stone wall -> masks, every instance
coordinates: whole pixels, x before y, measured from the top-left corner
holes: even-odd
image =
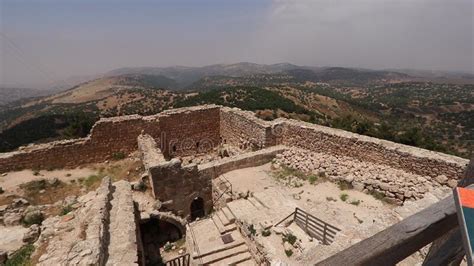
[[[165,111],[157,115],[145,117],[136,115],[104,119],[96,123],[90,135],[86,138],[31,146],[13,152],[0,154],[0,173],[17,169],[30,168],[42,169],[48,168],[74,167],[87,163],[100,162],[108,159],[118,152],[127,154],[137,149],[137,136],[143,133],[150,135],[167,158],[205,153],[215,148],[222,142],[247,150],[256,150],[279,144],[307,149],[316,152],[348,156],[359,160],[385,165],[423,176],[435,177],[443,174],[451,179],[457,179],[461,177],[468,160],[457,157],[360,135],[345,131],[287,119],[279,119],[269,122],[256,118],[253,113],[233,108],[206,105]]]
[[[469,160],[454,156],[400,144],[375,138],[365,136],[341,130],[293,120],[281,119],[275,123],[280,123],[282,129],[279,138],[279,143],[293,147],[297,147],[321,153],[327,153],[333,155],[340,155],[354,158],[360,161],[363,161],[386,165],[395,168],[423,176],[436,177],[440,175],[445,175],[451,179],[458,179],[462,177],[464,169]]]
[[[147,134],[142,134],[137,137],[138,149],[139,153],[144,167],[146,172],[148,172],[150,168],[159,164],[166,161],[166,160],[160,149],[159,149],[155,139]]]
[[[193,164],[182,166],[179,159],[174,158],[169,161],[164,162],[150,168],[148,172],[154,197],[162,202],[162,211],[170,211],[177,215],[188,219],[190,216],[190,210],[191,204],[195,198],[199,197],[203,199],[205,212],[207,215],[212,207],[212,186],[211,179],[199,176],[197,165]]]
[[[254,113],[233,108],[222,107],[220,113],[220,134],[223,143],[232,145],[243,150],[257,150],[266,147],[275,145],[274,135],[272,133],[272,123],[256,118]]]
[[[22,147],[19,150],[7,153],[0,153],[0,173],[28,168],[35,169],[72,168],[88,163],[101,162],[113,158],[115,154],[122,153],[126,155],[137,150],[137,136],[143,133],[148,134],[154,138],[158,146],[162,147],[165,155],[181,156],[205,152],[216,147],[219,143],[219,106],[200,106],[166,111],[153,116],[144,116],[134,115],[101,119],[94,125],[89,136],[85,138],[47,143]]]
[[[135,206],[132,197],[132,192],[130,183],[123,180],[113,183],[114,190],[111,202],[109,233],[110,238],[108,248],[108,259],[106,265],[138,265],[143,259],[139,258],[139,247],[141,244],[137,236],[137,232],[139,227],[136,219],[135,210]]]
[[[206,106],[202,107],[193,107],[181,109],[164,111],[160,115],[160,127],[162,144],[161,149],[165,157],[169,158],[179,156],[185,156],[208,152],[220,144],[220,136],[219,129],[220,119],[218,106]]]
[[[221,175],[234,170],[251,167],[259,166],[269,162],[277,155],[285,151],[287,147],[279,145],[256,151],[225,158],[220,160],[215,161],[204,164],[198,166],[198,170],[200,178],[205,179],[213,179]]]

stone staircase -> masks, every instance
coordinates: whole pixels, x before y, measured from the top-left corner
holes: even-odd
[[[212,219],[218,230],[221,235],[228,233],[232,231],[236,230],[235,219],[234,215],[231,212],[228,207],[225,207],[219,210],[218,210],[212,215]]]
[[[187,233],[194,237],[192,241],[193,245],[197,245],[198,247],[192,247],[192,250],[197,250],[200,252],[193,252],[192,259],[194,264],[201,265],[255,265],[254,261],[247,245],[241,234],[237,229],[235,222],[235,217],[227,206],[215,211],[210,218],[192,223],[188,226],[188,230],[192,231]]]

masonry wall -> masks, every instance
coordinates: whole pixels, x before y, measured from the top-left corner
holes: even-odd
[[[101,162],[113,158],[114,154],[120,153],[127,154],[137,150],[137,136],[143,132],[153,137],[159,147],[164,147],[163,153],[167,156],[180,156],[206,152],[216,147],[220,143],[219,130],[219,106],[200,106],[166,111],[156,115],[144,117],[137,115],[126,116],[102,119],[95,124],[87,138],[62,141],[56,141],[51,143],[28,146],[16,151],[7,153],[0,153],[0,173],[28,168],[33,169],[68,168],[76,167],[88,163]],[[173,146],[177,147],[173,153],[168,148]]]
[[[200,107],[193,107],[166,111],[160,114],[160,120],[161,140],[162,142],[161,149],[166,158],[178,156],[184,156],[207,152],[220,145],[220,134],[219,130],[220,118],[220,107],[216,106],[202,106]]]
[[[256,118],[252,112],[244,111],[234,108],[222,107],[220,113],[220,134],[223,143],[232,145],[243,150],[257,150],[266,147],[272,146],[276,144],[275,139],[272,134],[272,123]]]
[[[345,131],[307,123],[291,120],[284,119],[279,121],[282,127],[281,135],[278,142],[285,145],[297,147],[321,153],[326,153],[337,155],[349,156],[361,161],[366,161],[380,164],[384,164],[392,167],[424,176],[428,176],[435,177],[442,174],[451,179],[461,179],[468,160],[454,156],[400,144],[375,138],[360,135]]]
[[[210,178],[199,176],[197,164],[188,165],[183,167],[180,160],[175,158],[169,161],[154,166],[149,169],[149,176],[154,197],[162,202],[162,210],[171,212],[186,219],[190,218],[190,210],[191,204],[196,197],[202,198],[204,202],[204,207],[206,214],[209,213],[212,207],[212,184]]]
[[[100,162],[111,158],[114,153],[121,152],[127,154],[137,149],[137,138],[142,132],[151,136],[167,158],[204,153],[216,147],[222,142],[247,150],[255,150],[279,144],[298,147],[318,152],[349,156],[359,160],[373,162],[426,176],[437,176],[443,174],[450,178],[460,178],[468,160],[457,157],[360,135],[345,131],[286,119],[280,119],[270,122],[256,118],[254,113],[232,108],[209,105],[169,110],[153,116],[144,117],[136,115],[103,119],[95,124],[88,138],[56,142],[28,147],[18,151],[0,154],[0,173],[13,170],[28,168],[44,169],[51,168],[74,167],[87,163]]]

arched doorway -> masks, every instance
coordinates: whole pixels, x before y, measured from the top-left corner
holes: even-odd
[[[164,248],[167,243],[174,243],[181,240],[183,238],[183,234],[182,229],[170,222],[154,217],[149,217],[151,218],[140,221],[140,226],[141,240],[143,245],[143,249],[145,261],[144,265],[163,265],[166,260],[166,254],[162,254],[161,250]]]
[[[191,217],[191,221],[193,221],[197,219],[198,218],[205,216],[204,201],[201,197],[196,197],[191,203],[190,209]]]

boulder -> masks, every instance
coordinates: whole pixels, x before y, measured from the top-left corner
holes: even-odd
[[[26,199],[20,198],[16,199],[15,198],[11,204],[12,208],[17,208],[29,205],[29,203]]]
[[[40,234],[40,229],[39,225],[35,224],[31,225],[33,226],[30,226],[28,231],[24,234],[23,238],[23,242],[31,244],[35,242],[38,238]]]
[[[3,221],[6,226],[12,226],[19,225],[21,222],[22,218],[22,214],[17,212],[7,212],[4,214]]]
[[[353,184],[352,185],[355,190],[363,192],[361,191],[364,191],[365,187],[363,183],[355,181],[351,183]]]
[[[144,182],[141,179],[140,181],[132,183],[132,189],[136,191],[144,191],[146,190],[146,186]]]
[[[37,224],[41,224],[44,218],[43,214],[39,208],[33,206],[29,206],[24,212],[23,222],[28,225]]]
[[[434,178],[436,182],[437,181],[440,184],[446,184],[448,180],[448,178],[444,175],[438,175],[438,176]]]
[[[52,186],[56,186],[60,183],[59,179],[55,177],[55,178],[50,179],[49,181],[48,179],[48,184]]]
[[[447,181],[447,185],[452,188],[455,188],[457,185],[458,181],[453,179],[451,179]]]

